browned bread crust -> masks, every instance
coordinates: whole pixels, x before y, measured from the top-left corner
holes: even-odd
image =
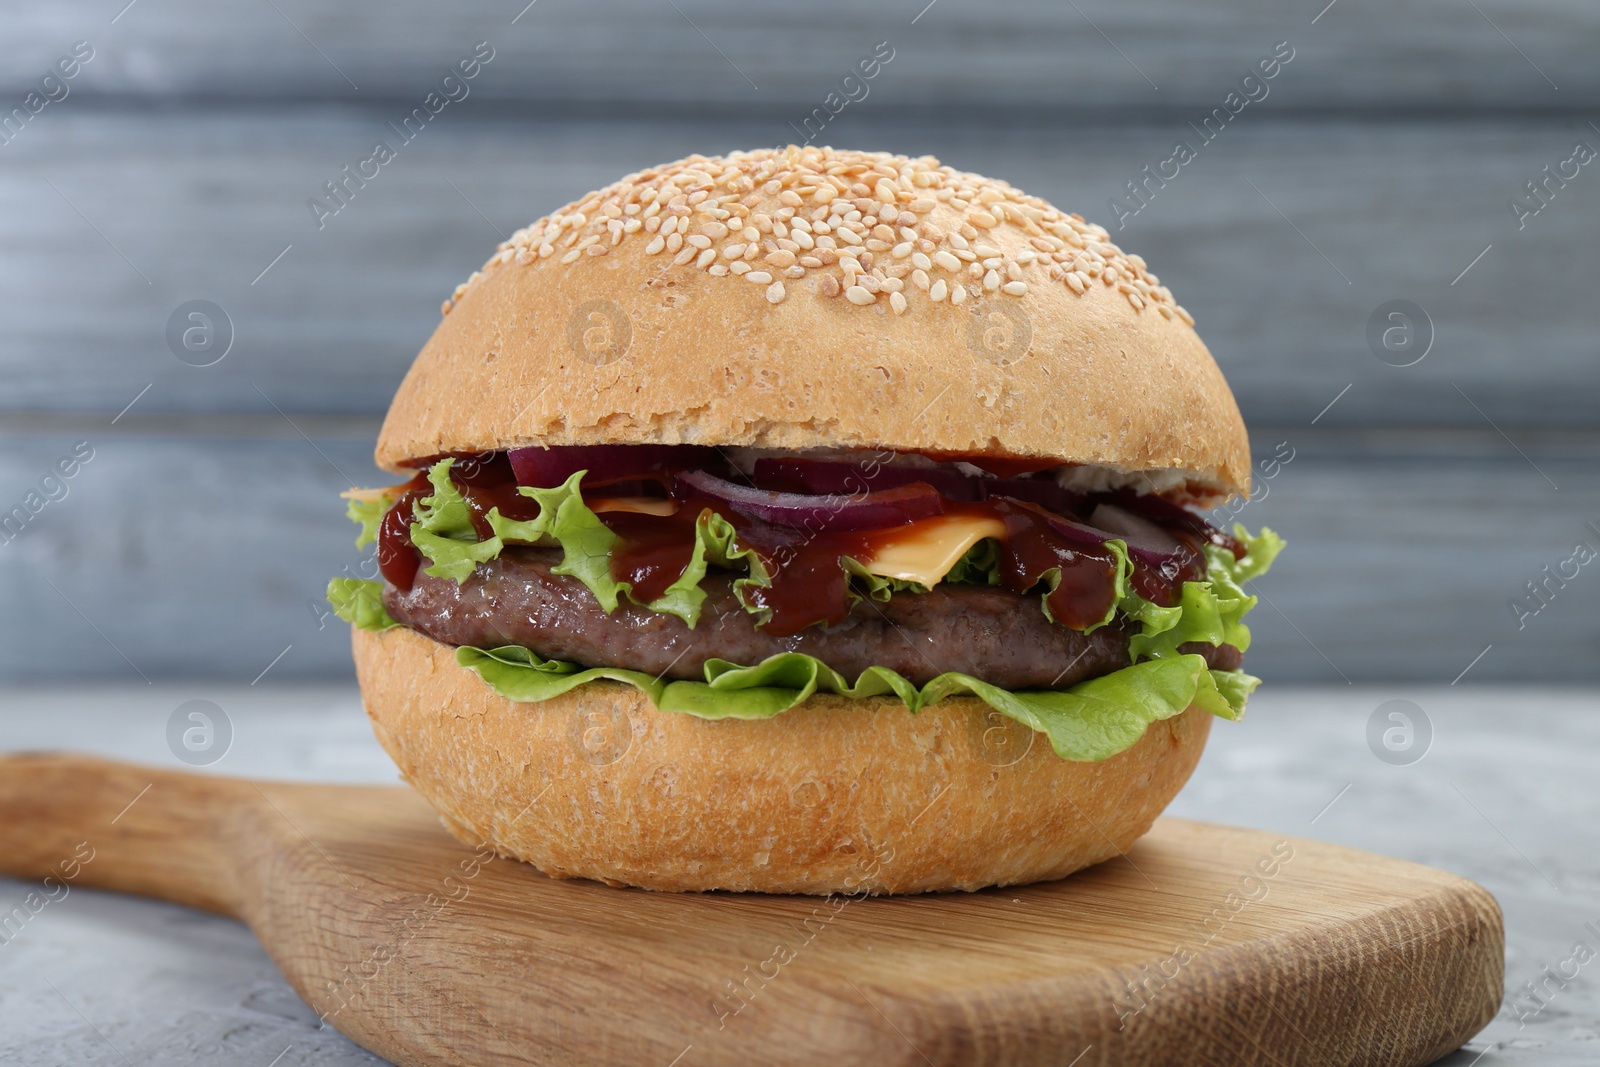
[[[1183,311],[1140,259],[1112,246],[1106,231],[997,181],[940,167],[935,160],[809,148],[692,158],[634,174],[522,229],[461,289],[405,379],[384,424],[375,457],[385,469],[435,454],[540,444],[699,443],[792,449],[849,448],[1039,457],[1133,472],[1177,473],[1194,500],[1249,492],[1247,435],[1228,385]],[[868,212],[797,242],[796,221],[824,208]]]
[[[722,889],[790,893],[895,893],[978,888],[1053,879],[1125,852],[1150,826],[1191,774],[1208,736],[1211,715],[1195,709],[1153,725],[1131,749],[1099,763],[1074,763],[1057,758],[1045,739],[969,697],[947,699],[912,716],[897,700],[819,696],[773,719],[712,721],[657,710],[635,688],[612,682],[591,683],[549,702],[517,704],[502,697],[454,660],[453,649],[402,627],[376,634],[354,629],[354,653],[365,705],[381,744],[458,838],[532,863],[547,874],[662,890]]]

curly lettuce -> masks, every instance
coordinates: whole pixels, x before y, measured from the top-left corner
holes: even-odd
[[[493,507],[485,517],[493,536],[479,540],[466,500],[449,476],[452,460],[445,458],[427,471],[434,493],[418,501],[410,530],[412,542],[430,562],[425,574],[465,582],[479,564],[498,557],[507,544],[552,544],[561,547],[564,558],[551,571],[580,580],[610,615],[625,597],[636,603],[630,583],[612,578],[610,556],[619,539],[583,501],[579,487],[584,471],[575,472],[563,485],[550,488],[519,487],[518,492],[537,501],[541,510],[534,520],[513,520]],[[766,570],[751,551],[736,546],[733,525],[708,509],[698,518],[691,557],[682,574],[659,597],[641,603],[645,608],[679,617],[691,628],[695,626],[708,594],[700,587],[710,565],[748,567],[752,576],[734,585],[737,593],[750,583],[767,584]]]
[[[382,602],[382,585],[380,581],[337,577],[330,580],[325,596],[338,617],[358,628],[374,632],[379,632],[401,625],[389,615]]]
[[[644,692],[659,710],[710,719],[766,719],[789,710],[821,692],[853,699],[894,695],[913,713],[953,695],[971,695],[1005,715],[1047,736],[1055,753],[1064,760],[1100,762],[1134,745],[1151,723],[1177,716],[1192,705],[1233,721],[1242,714],[1243,696],[1256,682],[1241,672],[1212,671],[1198,654],[1148,661],[1057,691],[1012,692],[957,672],[942,674],[920,688],[887,667],[870,667],[852,682],[812,656],[785,652],[748,667],[713,659],[704,666],[705,681],[667,680],[641,672],[617,668],[581,668],[571,663],[543,660],[526,648],[509,646],[495,649],[459,648],[455,657],[501,695],[518,702],[541,702],[588,683],[604,680],[629,684]]]
[[[1234,525],[1235,537],[1246,547],[1246,555],[1236,561],[1230,552],[1212,544],[1205,547],[1208,565],[1206,580],[1185,582],[1176,606],[1164,609],[1135,596],[1125,597],[1124,612],[1143,623],[1141,632],[1132,637],[1129,650],[1134,660],[1178,656],[1177,647],[1190,641],[1233,646],[1244,652],[1250,647],[1251,635],[1242,618],[1255,606],[1259,599],[1244,592],[1241,584],[1264,573],[1284,546],[1281,537],[1267,527],[1258,535],[1250,535],[1242,525]]]

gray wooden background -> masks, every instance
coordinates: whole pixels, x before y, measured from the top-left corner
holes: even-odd
[[[882,40],[895,56],[820,140],[922,154],[995,175],[1111,226],[1110,199],[1222,102],[1256,61],[1287,40],[1295,55],[1268,88],[1115,235],[1148,260],[1190,310],[1241,400],[1259,458],[1293,454],[1238,517],[1280,529],[1292,547],[1266,581],[1251,669],[1283,681],[1600,680],[1600,561],[1583,568],[1520,628],[1508,602],[1600,534],[1600,360],[1596,360],[1600,162],[1584,166],[1520,224],[1507,203],[1585,143],[1600,149],[1600,5],[1572,0],[1229,0],[1207,3],[1022,0],[739,5],[728,0],[314,3],[309,0],[73,0],[0,12],[0,115],[9,115],[80,40],[95,54],[0,150],[0,513],[19,503],[78,441],[94,455],[0,552],[0,678],[19,683],[195,677],[279,681],[348,675],[346,628],[327,618],[319,595],[328,575],[358,564],[337,491],[374,478],[369,447],[395,385],[437,320],[438,303],[512,229],[629,170],[689,153],[778,144]],[[469,87],[319,231],[305,202],[412,109],[481,40],[495,55]],[[164,336],[174,308],[196,298],[222,306],[234,328],[229,354],[208,368],[179,361]],[[1432,348],[1411,367],[1380,362],[1366,341],[1368,317],[1394,298],[1418,303],[1432,320]]]

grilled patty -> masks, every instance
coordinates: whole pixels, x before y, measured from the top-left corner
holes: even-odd
[[[705,661],[715,658],[750,665],[788,650],[813,655],[852,680],[868,666],[884,665],[920,685],[947,671],[962,672],[1009,690],[1060,688],[1127,667],[1130,630],[1121,619],[1086,635],[1048,621],[1037,597],[986,586],[947,584],[923,593],[899,594],[886,603],[858,601],[845,622],[826,629],[812,627],[786,638],[763,633],[735,597],[730,576],[709,576],[702,586],[709,594],[695,629],[680,619],[625,602],[609,616],[579,579],[550,573],[562,556],[557,549],[510,548],[461,583],[419,572],[409,592],[385,585],[383,600],[392,618],[444,644],[490,648],[508,644],[526,646],[543,657],[584,665],[629,668],[668,678],[702,679]],[[1200,653],[1214,669],[1237,669],[1242,656],[1235,647],[1189,644],[1180,651]]]

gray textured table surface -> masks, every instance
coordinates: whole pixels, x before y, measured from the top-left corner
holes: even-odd
[[[1194,780],[1171,810],[1176,814],[1320,838],[1449,869],[1484,883],[1499,899],[1506,913],[1508,1005],[1482,1034],[1442,1063],[1451,1067],[1521,1064],[1566,1067],[1600,1059],[1600,988],[1586,966],[1538,1006],[1523,985],[1572,957],[1577,941],[1600,948],[1584,923],[1600,921],[1600,829],[1591,818],[1599,789],[1592,764],[1600,745],[1600,692],[1588,690],[1381,687],[1318,689],[1267,687],[1242,725],[1220,723]],[[0,949],[0,1063],[39,1067],[56,1064],[241,1064],[280,1067],[379,1063],[332,1030],[318,1030],[316,1016],[293,995],[249,932],[237,924],[169,905],[80,890],[43,912]],[[227,710],[236,734],[215,772],[287,779],[365,782],[393,781],[395,770],[370,736],[353,690],[141,688],[12,692],[0,709],[0,750],[70,748],[178,767],[165,745],[166,718],[185,699],[208,698]],[[1409,700],[1427,716],[1432,738],[1424,758],[1403,767],[1379,760],[1367,742],[1369,717],[1390,700]],[[21,899],[25,886],[0,879],[0,910]]]

